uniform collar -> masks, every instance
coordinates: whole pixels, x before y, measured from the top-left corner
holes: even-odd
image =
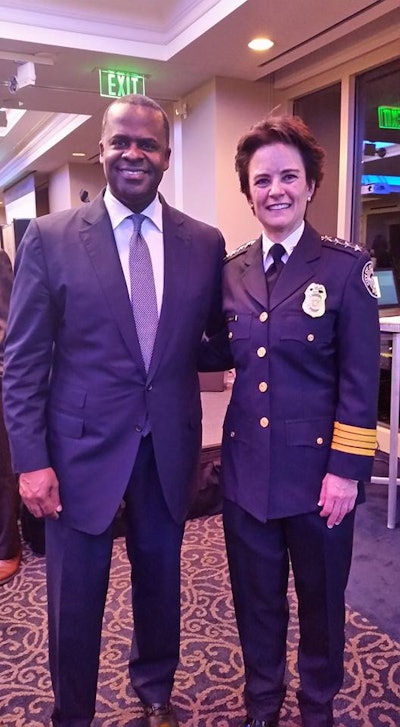
[[[287,257],[289,257],[293,250],[296,246],[304,232],[305,224],[304,219],[299,227],[295,230],[286,238],[280,243],[284,248]],[[264,264],[271,248],[274,243],[273,241],[269,239],[264,230],[262,233],[262,247]]]

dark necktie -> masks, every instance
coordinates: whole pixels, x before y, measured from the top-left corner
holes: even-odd
[[[273,259],[272,263],[266,271],[265,276],[266,281],[269,295],[271,295],[274,286],[284,266],[282,258],[285,252],[285,248],[279,243],[274,243],[271,248],[269,252]]]
[[[131,288],[131,301],[139,342],[146,371],[149,367],[158,323],[158,317],[156,293],[151,258],[147,244],[141,232],[141,226],[146,216],[141,214],[135,214],[131,216],[133,223],[133,233],[129,245],[129,265]]]

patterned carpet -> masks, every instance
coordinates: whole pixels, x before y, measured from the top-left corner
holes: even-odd
[[[191,520],[187,525],[183,551],[183,607],[181,664],[177,673],[173,699],[181,725],[188,727],[239,727],[244,715],[242,696],[243,670],[233,611],[220,515]],[[0,589],[0,727],[48,727],[52,698],[47,666],[44,558],[33,555],[26,547],[22,567],[15,579]],[[348,609],[345,685],[335,704],[336,723],[338,727],[398,727],[400,723],[400,646],[360,614]],[[104,626],[104,643],[99,683],[97,715],[92,727],[140,727],[140,706],[131,691],[127,676],[127,663],[131,633],[129,571],[122,538],[116,538],[111,579]],[[291,614],[288,661],[288,691],[280,724],[284,727],[298,727],[300,723],[295,694],[297,683],[295,644],[298,638],[295,598],[292,585],[290,589]]]

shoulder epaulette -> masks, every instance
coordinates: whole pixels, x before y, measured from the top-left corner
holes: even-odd
[[[224,263],[228,262],[229,261],[247,250],[255,241],[255,239],[250,241],[249,241],[241,245],[229,254],[224,258]]]
[[[359,252],[364,249],[358,245],[344,239],[336,237],[325,235],[321,235],[321,242],[330,244],[337,248],[337,249],[346,250],[353,252]]]

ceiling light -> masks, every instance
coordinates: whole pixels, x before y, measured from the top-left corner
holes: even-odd
[[[248,47],[253,50],[258,51],[265,51],[270,49],[274,46],[274,42],[268,38],[262,37],[254,38],[254,39],[248,43]]]
[[[77,157],[85,157],[86,155],[86,153],[80,152],[74,152],[73,151],[72,156]]]

